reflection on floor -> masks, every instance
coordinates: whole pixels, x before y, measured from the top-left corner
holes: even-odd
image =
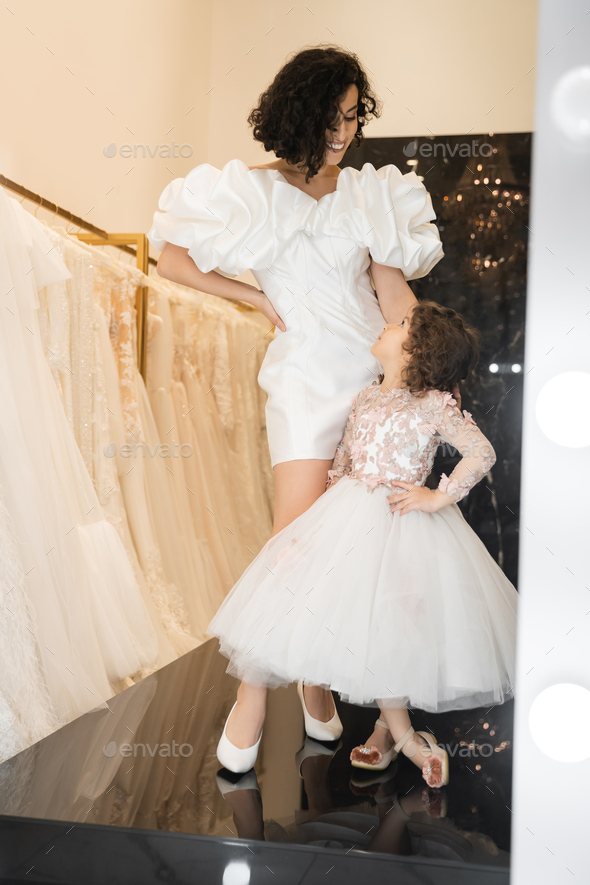
[[[350,766],[349,751],[371,733],[376,710],[337,703],[344,729],[341,741],[331,745],[304,739],[303,717],[295,686],[269,693],[268,714],[255,770],[239,777],[221,769],[214,753],[224,722],[234,701],[238,681],[225,673],[227,662],[219,653],[214,639],[113,698],[107,706],[86,714],[0,766],[0,815],[190,834],[318,847],[352,856],[361,850],[368,861],[370,853],[438,859],[425,882],[448,882],[444,865],[478,867],[483,877],[471,876],[469,882],[506,882],[509,863],[512,705],[433,716],[417,710],[411,716],[414,728],[429,728],[451,756],[451,783],[442,791],[427,791],[418,769],[402,754],[379,779]],[[25,878],[26,868],[0,870],[1,874]],[[19,860],[22,868],[34,863],[29,854]],[[502,876],[489,878],[494,866]]]

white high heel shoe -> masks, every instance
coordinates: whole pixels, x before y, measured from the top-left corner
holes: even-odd
[[[298,692],[303,709],[306,734],[313,739],[323,741],[331,741],[339,739],[343,731],[343,726],[339,717],[336,708],[332,718],[326,722],[313,718],[308,711],[305,702],[303,690],[303,682],[299,681],[297,685]]]
[[[221,736],[217,746],[216,754],[219,761],[225,768],[235,773],[240,773],[248,771],[252,768],[256,760],[263,730],[261,729],[260,735],[258,741],[250,747],[242,749],[237,747],[230,742],[226,735],[227,724],[237,703],[236,700],[228,716]]]

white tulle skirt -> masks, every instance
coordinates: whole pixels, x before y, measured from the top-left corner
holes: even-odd
[[[221,652],[231,660],[226,671],[252,684],[274,687],[300,680],[337,691],[344,701],[360,705],[408,706],[438,712],[499,704],[513,696],[518,593],[465,520],[456,503],[431,514],[417,511],[390,514],[387,498],[392,492],[382,485],[372,491],[361,481],[344,476],[291,524],[269,540],[232,589],[206,631],[219,639]]]

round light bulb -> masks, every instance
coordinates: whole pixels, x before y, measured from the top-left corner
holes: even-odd
[[[590,691],[580,685],[569,683],[559,683],[551,686],[540,692],[534,700],[529,711],[529,729],[534,742],[545,755],[560,762],[578,762],[590,757]],[[564,738],[564,725],[567,721],[567,734]],[[570,741],[570,736],[576,736]]]
[[[581,405],[590,401],[590,374],[582,371],[570,371],[558,375],[549,380],[539,392],[535,406],[536,419],[542,431],[552,441],[567,448],[580,448],[590,445],[590,411]]]
[[[558,128],[567,138],[580,145],[590,147],[590,66],[578,66],[562,75],[555,85],[551,95],[551,113],[555,124]]]
[[[497,363],[491,363],[489,367],[489,371],[493,373],[497,373],[499,371],[499,367]]]
[[[520,373],[522,369],[521,365],[517,363],[513,364],[512,363],[511,369],[513,373]]]

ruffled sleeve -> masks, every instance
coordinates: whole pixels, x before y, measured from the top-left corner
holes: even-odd
[[[403,174],[393,163],[376,170],[372,164],[366,162],[360,171],[347,168],[355,178],[351,216],[359,238],[366,244],[375,263],[401,268],[407,281],[426,276],[444,255],[438,229],[433,222],[436,217],[430,195],[414,171]]]
[[[202,273],[218,270],[229,276],[236,276],[250,269],[262,269],[272,264],[282,245],[275,223],[278,206],[273,187],[275,180],[273,176],[253,174],[241,160],[231,160],[221,170],[207,163],[195,167],[186,177],[173,180],[163,191],[158,202],[159,211],[155,212],[148,238],[155,249],[162,250],[166,242],[188,249],[188,253]]]

